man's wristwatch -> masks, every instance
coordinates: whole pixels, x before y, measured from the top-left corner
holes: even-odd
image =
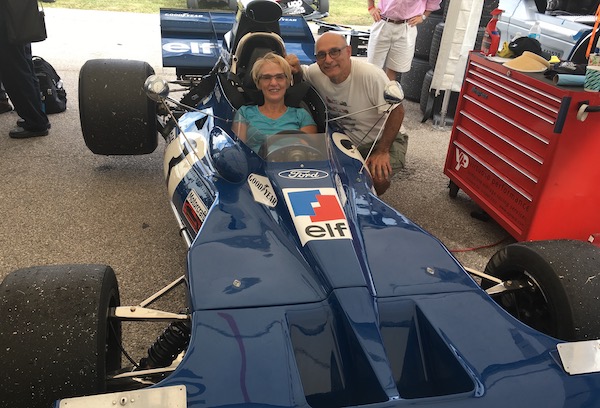
[[[425,21],[427,18],[428,17],[424,14],[422,14],[422,16],[421,16],[423,21]]]

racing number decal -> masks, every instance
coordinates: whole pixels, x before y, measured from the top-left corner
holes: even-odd
[[[283,189],[284,196],[302,245],[305,245],[308,241],[315,240],[352,239],[348,224],[335,189],[333,188],[318,188],[314,189],[306,188],[292,188],[288,189]]]
[[[191,137],[195,140],[197,146],[195,154],[183,148],[181,138],[174,139],[166,148],[164,158],[164,175],[167,182],[169,197],[172,197],[177,187],[186,175],[191,169],[194,163],[198,161],[198,156],[203,157],[205,150],[205,145],[204,141],[201,137],[195,138]],[[188,137],[193,134],[188,131]]]

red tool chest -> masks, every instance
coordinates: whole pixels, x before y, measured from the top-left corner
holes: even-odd
[[[556,86],[541,73],[526,73],[515,71],[487,59],[479,53],[473,51],[470,55],[456,110],[444,171],[451,181],[451,196],[458,186],[519,241],[565,238],[588,240],[589,236],[600,232],[600,111],[600,92],[586,92],[581,88]]]

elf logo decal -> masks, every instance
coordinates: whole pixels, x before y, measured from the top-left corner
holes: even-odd
[[[207,42],[191,41],[187,42],[179,41],[180,42],[175,41],[173,42],[166,42],[162,44],[162,49],[167,53],[175,54],[177,55],[181,54],[204,55],[212,55],[216,53],[216,49],[218,49],[218,45],[212,43],[208,41]]]
[[[469,163],[469,157],[463,152],[456,148],[455,151],[455,157],[456,163],[455,170],[458,171],[461,167],[466,168],[468,167]]]
[[[338,197],[334,188],[320,188],[316,189],[300,188],[283,189],[286,202],[302,244],[305,245],[308,241],[315,240],[350,239],[352,238],[349,230],[347,221]]]

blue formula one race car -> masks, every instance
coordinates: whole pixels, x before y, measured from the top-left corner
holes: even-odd
[[[600,403],[600,326],[598,311],[600,249],[586,242],[562,241],[516,243],[501,249],[475,281],[439,241],[375,196],[363,159],[329,115],[321,98],[310,86],[299,82],[289,90],[288,103],[306,107],[316,120],[320,134],[273,134],[257,154],[231,133],[233,114],[240,105],[253,102],[254,90],[247,87],[247,75],[254,59],[268,51],[296,53],[304,63],[313,61],[314,39],[303,17],[282,16],[279,4],[268,0],[255,0],[238,13],[162,10],[164,64],[177,67],[177,77],[170,84],[156,77],[147,63],[127,60],[90,60],[80,71],[80,116],[85,143],[95,154],[132,155],[153,152],[164,137],[164,173],[171,204],[188,247],[187,268],[182,277],[135,306],[121,306],[115,272],[107,265],[65,265],[33,267],[11,272],[0,285],[1,398],[3,407],[117,408],[284,407],[288,408],[387,407],[597,407]],[[149,339],[147,356],[125,368],[122,363],[121,323],[131,321],[165,321],[166,330],[155,340]],[[179,311],[152,309],[151,304],[174,287],[186,289]],[[402,100],[393,82],[386,91],[390,108]]]

